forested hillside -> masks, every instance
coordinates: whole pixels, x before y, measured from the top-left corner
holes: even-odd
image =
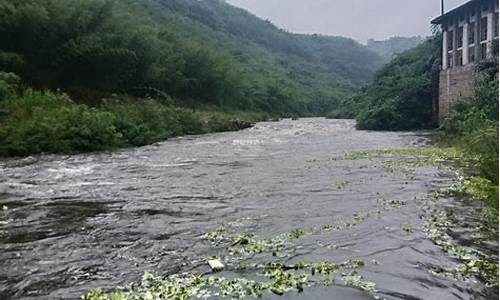
[[[302,116],[323,115],[334,107],[360,84],[368,80],[382,63],[380,57],[355,41],[346,38],[291,34],[245,11],[218,0],[7,0],[0,0],[0,146],[0,155],[24,155],[42,152],[67,152],[101,150],[119,146],[144,145],[179,135],[238,129],[271,116]]]
[[[382,57],[385,63],[387,63],[391,60],[397,55],[402,53],[407,50],[411,49],[422,43],[425,39],[419,36],[407,37],[402,37],[396,36],[388,39],[379,41],[371,39],[367,41],[367,47],[378,54]]]
[[[377,72],[373,81],[364,87],[355,95],[343,100],[338,109],[334,109],[329,116],[333,118],[357,118],[357,128],[376,130],[404,130],[426,128],[432,126],[432,67],[438,67],[441,41],[439,37],[433,37],[418,46],[399,55]]]
[[[140,96],[151,93],[174,97],[181,105],[199,103],[244,109],[257,109],[275,113],[302,115],[322,114],[353,90],[353,86],[370,79],[375,70],[381,65],[381,59],[361,45],[347,38],[298,35],[285,32],[245,11],[218,0],[127,0],[123,1],[101,0],[30,0],[24,1],[2,0],[0,7],[0,70],[19,74],[24,82],[38,88],[62,89],[80,101],[95,101],[111,93],[125,93]]]

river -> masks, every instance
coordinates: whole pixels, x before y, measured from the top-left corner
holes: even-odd
[[[498,295],[476,280],[461,280],[433,275],[428,266],[455,266],[457,261],[428,239],[421,229],[423,224],[421,207],[415,199],[434,189],[449,185],[453,179],[453,173],[436,168],[420,168],[411,180],[397,175],[386,174],[366,160],[333,160],[349,152],[388,148],[429,147],[430,139],[425,133],[373,132],[355,130],[353,121],[316,119],[258,123],[255,127],[243,131],[183,137],[144,147],[119,150],[113,152],[72,155],[45,155],[21,159],[0,161],[0,207],[5,206],[0,215],[7,222],[0,227],[0,299],[74,299],[96,287],[111,288],[140,280],[144,271],[160,274],[170,274],[204,268],[204,262],[198,258],[212,255],[217,251],[201,236],[220,224],[243,219],[252,220],[246,229],[263,236],[279,235],[300,228],[310,228],[347,219],[356,213],[376,209],[382,194],[385,199],[400,199],[406,204],[399,209],[388,210],[376,218],[368,218],[353,228],[312,235],[300,241],[300,248],[291,259],[341,261],[354,258],[370,262],[361,272],[364,277],[376,283],[379,296],[386,299],[497,299]],[[369,295],[355,289],[334,285],[329,287],[312,287],[299,294],[292,291],[284,295],[283,299],[370,299]],[[469,245],[467,230],[457,230],[456,238]],[[462,202],[448,199],[439,205],[460,207]],[[498,242],[484,243],[493,253],[498,247]],[[412,230],[401,229],[408,224],[412,226]]]

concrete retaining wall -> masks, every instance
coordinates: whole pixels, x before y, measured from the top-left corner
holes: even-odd
[[[475,65],[470,64],[463,66],[450,68],[440,71],[439,80],[439,124],[448,115],[451,109],[457,102],[466,97],[472,96],[474,91],[475,69]]]

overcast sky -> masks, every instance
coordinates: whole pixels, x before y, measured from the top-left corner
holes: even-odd
[[[340,35],[350,37],[364,43],[370,38],[383,39],[393,36],[410,36],[419,35],[426,36],[430,34],[430,20],[440,14],[440,0],[226,0],[234,5],[242,7],[262,18],[271,20],[277,26],[293,32],[308,33],[317,33],[329,35]],[[445,6],[447,10],[466,2],[466,0],[445,0]]]

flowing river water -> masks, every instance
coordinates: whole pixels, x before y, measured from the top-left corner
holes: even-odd
[[[368,263],[361,271],[365,278],[376,283],[379,297],[387,299],[497,299],[499,294],[473,279],[460,280],[431,273],[432,267],[454,267],[458,262],[428,239],[423,231],[422,209],[416,199],[437,188],[448,186],[453,180],[453,172],[431,167],[418,169],[412,178],[385,173],[370,160],[334,160],[346,153],[379,149],[429,147],[430,139],[423,133],[372,132],[355,130],[353,120],[300,119],[258,123],[254,128],[241,131],[178,138],[154,145],[105,153],[94,153],[68,156],[50,155],[0,161],[0,207],[5,206],[0,216],[5,222],[0,227],[0,299],[75,299],[95,287],[111,288],[138,281],[145,270],[157,274],[171,274],[199,269],[207,271],[203,258],[217,254],[218,249],[202,238],[203,234],[219,225],[238,220],[250,220],[246,230],[262,236],[272,236],[303,228],[311,228],[343,221],[358,213],[378,209],[381,199],[398,199],[407,204],[397,209],[384,211],[380,216],[367,218],[352,228],[311,235],[299,241],[300,246],[290,260],[319,261],[342,261],[360,258]],[[457,199],[442,199],[433,205],[454,208],[463,214],[464,224],[455,229],[453,235],[460,243],[479,247],[494,254],[499,247],[495,240],[476,243],[473,239],[479,218],[478,207]],[[336,284],[306,288],[303,293],[290,292],[281,297],[287,299],[370,299],[370,295],[356,289]],[[272,294],[264,294],[265,299],[282,299]]]

